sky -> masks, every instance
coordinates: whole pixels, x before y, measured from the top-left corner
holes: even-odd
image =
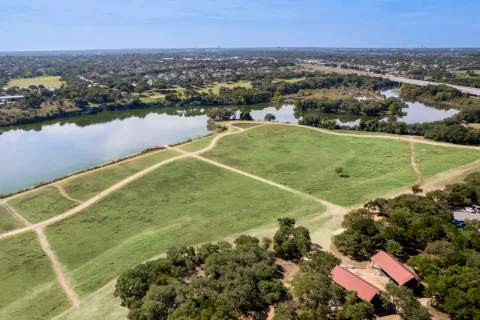
[[[149,48],[274,47],[422,47],[480,47],[480,0],[312,0],[149,0],[84,0],[80,1],[50,0],[0,0],[0,51],[67,50]]]

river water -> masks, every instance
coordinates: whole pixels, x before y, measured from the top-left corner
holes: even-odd
[[[149,109],[106,112],[93,115],[74,117],[35,124],[0,128],[0,192],[6,193],[29,187],[43,181],[47,181],[138,152],[146,148],[177,142],[207,134],[206,108],[165,108],[163,109]],[[294,112],[293,105],[279,105],[275,103],[266,103],[247,107],[237,106],[244,111],[249,111],[254,120],[262,120],[267,113],[275,114],[277,121],[297,123],[299,118]],[[439,120],[458,112],[457,110],[438,110],[419,103],[409,103],[406,116],[401,119],[407,123]],[[356,124],[363,118],[364,120],[373,118],[345,115],[323,114],[327,119],[336,119],[339,124],[352,125]],[[393,95],[397,93],[388,91],[386,95]]]

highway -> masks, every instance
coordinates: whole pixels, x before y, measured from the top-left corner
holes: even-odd
[[[321,66],[309,64],[304,64],[303,66],[309,67],[317,70],[330,72],[341,73],[343,74],[348,73],[352,73],[369,76],[386,78],[400,83],[406,83],[410,84],[423,86],[432,85],[446,85],[457,89],[464,93],[468,93],[473,95],[480,96],[480,88],[467,87],[445,83],[441,83],[428,81],[411,79],[388,74],[385,75],[351,69],[346,69]]]
[[[468,93],[474,95],[480,96],[480,88],[476,88],[460,86],[451,84],[434,82],[419,80],[412,79],[400,77],[395,76],[386,74],[388,75],[382,75],[383,78],[386,78],[397,82],[423,86],[432,85],[446,85],[457,89],[464,93]],[[371,74],[377,76],[379,75],[373,74]]]

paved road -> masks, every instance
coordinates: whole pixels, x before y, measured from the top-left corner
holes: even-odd
[[[460,86],[451,84],[434,82],[419,80],[411,79],[389,75],[388,74],[381,77],[385,78],[390,79],[390,80],[402,83],[406,83],[423,86],[432,85],[441,85],[441,84],[449,86],[457,89],[465,93],[468,93],[474,95],[480,96],[480,88],[476,88]]]

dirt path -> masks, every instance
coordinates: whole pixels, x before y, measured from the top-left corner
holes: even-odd
[[[56,183],[54,185],[64,197],[74,202],[81,203],[83,202],[79,200],[74,198],[70,197],[62,186]]]
[[[72,288],[69,280],[63,268],[52,250],[44,233],[43,228],[37,228],[36,231],[38,234],[41,245],[51,262],[53,268],[55,272],[57,278],[60,284],[71,301],[73,306],[77,308],[80,304],[80,301],[77,296],[75,292]]]
[[[257,176],[237,169],[217,162],[201,156],[197,155],[190,155],[193,157],[217,166],[237,173],[256,180],[286,191],[300,196],[317,202],[327,207],[339,209],[343,210],[347,213],[348,209],[337,205],[309,194],[305,193],[289,187]]]
[[[86,201],[71,209],[61,214],[39,223],[35,224],[19,229],[14,230],[3,234],[4,238],[7,237],[12,236],[31,230],[38,229],[42,229],[47,226],[62,220],[78,213],[95,203],[121,188],[130,183],[162,166],[177,160],[182,159],[187,157],[187,155],[181,155],[174,157],[158,163],[154,165],[136,173],[121,181],[115,184]]]
[[[417,181],[416,183],[420,185],[424,183],[425,180],[420,170],[415,161],[415,142],[412,140],[409,141],[409,142],[411,157],[411,163],[414,170],[417,175]]]
[[[21,221],[24,225],[29,226],[33,225],[24,218],[17,212],[5,202],[4,203],[0,203],[0,205],[3,205],[9,213],[17,219]]]
[[[246,172],[201,156],[198,154],[204,153],[212,149],[216,144],[218,140],[226,136],[235,134],[243,132],[254,128],[258,128],[259,126],[250,128],[241,130],[243,131],[228,132],[220,135],[214,138],[208,147],[196,152],[190,152],[184,151],[180,149],[172,148],[172,149],[182,153],[186,156],[192,157],[197,159],[225,169],[259,181],[283,190],[317,202],[329,208],[334,208],[346,212],[348,211],[348,209],[337,205],[309,194],[305,193],[289,187],[269,180]]]
[[[191,155],[205,153],[209,151],[214,148],[218,141],[226,136],[242,133],[249,130],[264,126],[269,124],[270,123],[265,123],[263,124],[249,128],[243,128],[235,127],[233,128],[237,130],[235,131],[230,131],[230,130],[233,126],[232,127],[229,123],[227,126],[229,127],[229,131],[226,132],[218,135],[212,139],[211,143],[205,148],[196,152],[190,153],[178,149],[174,149],[177,151],[188,154],[193,154]]]

